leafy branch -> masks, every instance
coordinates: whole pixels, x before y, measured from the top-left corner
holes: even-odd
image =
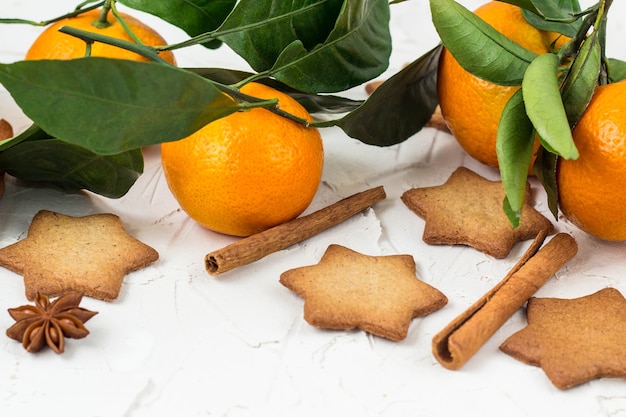
[[[158,55],[159,50],[139,43],[127,42],[65,26],[60,31],[81,38],[86,44],[88,53],[93,42],[102,42],[136,52],[150,59],[152,64],[90,57],[69,61],[24,61],[0,65],[0,81],[23,111],[34,123],[30,130],[0,143],[0,169],[20,178],[44,180],[65,188],[83,188],[109,196],[121,196],[120,188],[102,187],[93,176],[90,181],[70,181],[84,173],[89,160],[107,160],[116,162],[124,179],[118,181],[127,191],[142,168],[134,159],[115,158],[130,153],[136,158],[142,147],[186,137],[210,122],[234,112],[256,107],[262,107],[302,124],[310,123],[278,109],[276,100],[260,100],[241,93],[238,87],[252,80],[278,84],[320,110],[345,106],[354,108],[355,104],[342,98],[317,94],[321,92],[342,91],[372,79],[386,69],[391,48],[388,24],[389,12],[386,0],[370,0],[359,2],[336,0],[309,0],[297,4],[270,0],[236,1],[165,0],[158,2],[143,0],[120,0],[124,4],[156,15],[188,32],[193,40],[188,44],[201,44],[212,49],[223,42],[243,56],[258,71],[228,84],[198,75],[198,71],[175,67],[164,62]],[[112,0],[97,3],[85,2],[72,12],[45,22],[57,21],[102,6],[101,21],[109,9],[128,31]],[[249,39],[276,38],[278,32],[281,39],[259,44],[248,50]],[[65,164],[66,173],[48,169],[52,160]],[[24,19],[3,19],[2,22],[38,24]],[[98,174],[107,177],[106,164],[99,164]],[[259,65],[258,56],[270,57],[269,61]],[[71,147],[83,149],[80,153],[70,151]]]
[[[27,24],[35,26],[48,26],[48,25],[61,20],[77,16],[88,11],[102,7],[105,2],[104,1],[100,1],[94,4],[88,5],[94,1],[86,1],[76,7],[72,12],[66,13],[52,19],[47,20],[38,22],[31,20],[27,19],[15,18],[0,18],[0,24]]]
[[[156,47],[122,41],[68,27],[61,29],[66,34],[79,37],[88,44],[102,42],[137,52],[153,61],[146,63],[90,57],[69,61],[26,61],[0,65],[0,81],[34,124],[30,130],[0,143],[0,169],[18,177],[42,179],[70,190],[84,188],[110,196],[119,196],[128,190],[143,167],[138,162],[141,147],[184,138],[214,120],[251,107],[263,107],[308,126],[308,122],[283,112],[273,100],[260,100],[241,93],[238,87],[250,81],[262,82],[293,96],[313,114],[342,114],[334,120],[317,120],[309,125],[316,127],[338,126],[350,136],[373,146],[391,146],[406,140],[424,127],[437,107],[437,70],[441,47],[445,46],[469,72],[497,84],[522,86],[505,107],[497,141],[500,168],[507,195],[503,205],[514,225],[519,218],[534,139],[538,132],[541,145],[533,168],[548,194],[550,206],[556,215],[557,191],[554,172],[559,157],[577,157],[570,130],[585,109],[597,84],[626,78],[626,62],[605,58],[605,20],[612,1],[604,0],[583,11],[576,0],[507,0],[523,8],[526,18],[537,27],[558,32],[571,38],[562,49],[540,57],[502,36],[484,21],[452,0],[430,0],[432,18],[443,42],[412,62],[380,86],[365,102],[328,94],[344,91],[377,77],[387,68],[391,47],[389,27],[390,3],[386,0],[305,0],[298,3],[275,0],[118,0],[126,6],[152,14],[184,30],[191,39],[175,44]],[[226,45],[246,60],[254,72],[215,68],[178,68],[162,61],[157,52],[201,44],[209,50]],[[114,0],[84,2],[72,12],[46,22],[51,22],[105,5],[123,23]],[[106,175],[116,169],[119,187],[98,184],[97,177]],[[48,170],[46,158],[64,163],[66,172]],[[81,166],[98,166],[93,177],[85,176]],[[0,22],[42,24],[20,19],[1,19]],[[108,160],[107,164],[81,164],[81,157],[83,162]]]
[[[445,46],[462,66],[472,74],[496,84],[521,86],[520,90],[511,97],[502,114],[497,134],[497,151],[500,170],[506,194],[503,207],[513,225],[519,224],[534,140],[538,137],[541,147],[533,168],[547,193],[550,208],[556,218],[558,207],[558,190],[556,182],[556,165],[559,158],[577,159],[578,155],[571,131],[591,99],[596,86],[609,82],[610,61],[619,69],[625,64],[615,60],[611,61],[605,58],[606,19],[612,0],[601,0],[595,5],[583,11],[576,0],[551,1],[545,0],[507,0],[506,2],[522,7],[529,22],[541,29],[556,31],[572,38],[559,50],[538,56],[501,35],[477,16],[453,0],[430,0],[434,24]]]

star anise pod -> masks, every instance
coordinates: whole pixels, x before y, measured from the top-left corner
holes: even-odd
[[[7,330],[6,334],[11,338],[21,342],[25,349],[30,352],[36,352],[43,348],[46,344],[59,355],[64,351],[64,337],[78,339],[83,338],[89,334],[83,323],[98,313],[78,306],[84,294],[75,292],[61,296],[51,303],[47,296],[37,293],[35,300],[35,305],[25,305],[20,307],[8,309],[9,313],[17,322]]]

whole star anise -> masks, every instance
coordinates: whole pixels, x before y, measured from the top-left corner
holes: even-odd
[[[86,337],[90,332],[82,324],[98,313],[78,306],[84,294],[75,292],[61,296],[51,303],[47,296],[37,293],[35,300],[35,305],[25,305],[20,307],[8,309],[9,313],[17,322],[7,330],[6,334],[11,338],[21,342],[25,349],[30,352],[36,352],[43,348],[46,344],[59,355],[64,351],[64,337],[77,339]]]

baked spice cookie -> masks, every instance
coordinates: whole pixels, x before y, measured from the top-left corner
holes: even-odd
[[[626,300],[618,290],[611,288],[605,288],[593,294],[574,299],[544,298],[531,298],[528,303],[527,310],[528,325],[508,338],[500,347],[503,352],[527,364],[540,366],[554,385],[560,389],[564,390],[601,377],[611,377],[626,378]]]
[[[532,239],[542,230],[548,230],[549,234],[553,233],[554,228],[551,222],[528,203],[530,188],[527,188],[526,200],[523,206],[520,225],[515,228],[511,225],[502,208],[505,192],[501,181],[490,181],[464,167],[459,167],[443,185],[410,189],[400,197],[406,206],[426,221],[422,240],[429,244],[452,245],[461,244],[470,246],[496,258],[505,258],[517,242]]]
[[[91,297],[109,301],[117,298],[125,274],[144,267],[156,261],[159,256],[156,250],[136,239],[127,233],[119,217],[113,214],[97,214],[81,217],[72,217],[43,209],[34,216],[26,238],[0,250],[0,265],[17,273],[23,275],[27,299],[33,300],[38,292],[50,298],[72,292],[78,292]]]
[[[406,337],[411,320],[416,317],[430,314],[447,304],[447,297],[439,291],[416,277],[416,266],[412,255],[367,256],[339,245],[329,245],[319,264],[292,269],[281,274],[280,283],[300,296],[304,298],[304,319],[310,324],[319,328],[345,330],[359,328],[369,333],[395,341],[400,341]]]

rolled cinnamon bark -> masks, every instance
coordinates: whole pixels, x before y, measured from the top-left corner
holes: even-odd
[[[353,195],[308,215],[303,216],[261,232],[242,239],[221,249],[210,253],[205,256],[205,265],[207,272],[211,275],[216,275],[253,262],[279,250],[281,250],[321,232],[339,223],[371,206],[377,202],[386,198],[386,194],[383,187],[379,186]]]
[[[433,338],[432,347],[433,354],[440,364],[448,369],[455,370],[463,366],[496,331],[551,277],[577,253],[577,244],[570,235],[563,233],[556,234],[543,248],[539,249],[545,237],[544,232],[536,238],[524,255],[504,279],[454,320]]]

